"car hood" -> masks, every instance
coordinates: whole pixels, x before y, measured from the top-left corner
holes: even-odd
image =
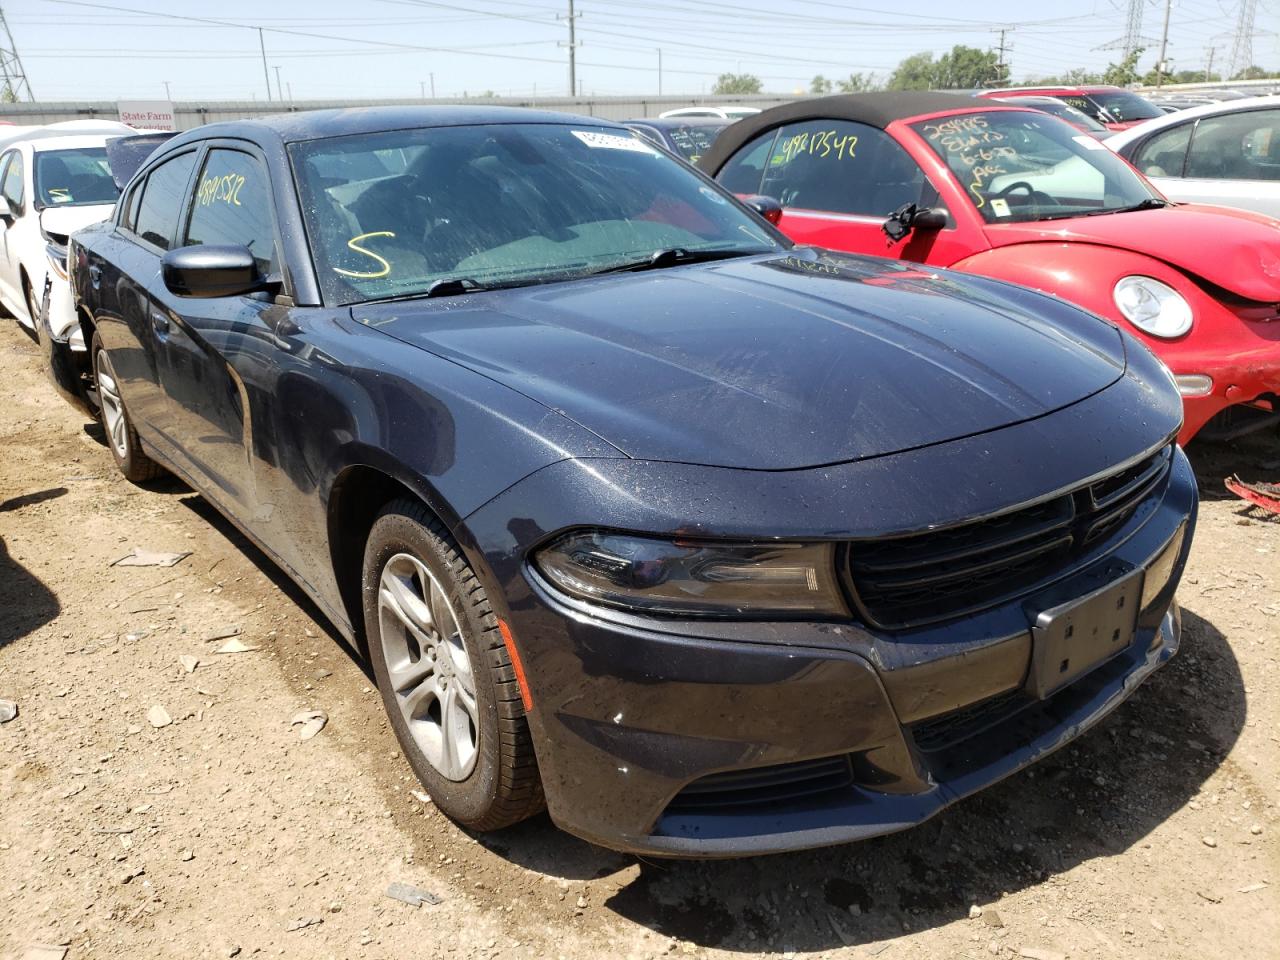
[[[61,238],[65,244],[65,238],[75,231],[105,219],[110,216],[114,208],[114,203],[64,207],[52,206],[43,208],[39,215],[40,226],[45,234]]]
[[[1054,299],[993,281],[887,261],[799,249],[790,253],[429,300],[423,299],[357,306],[352,318],[501,382],[573,420],[634,458],[756,469],[798,468],[878,456],[1005,427],[1075,403],[1115,382],[1124,372],[1123,343],[1113,326]]]
[[[986,234],[993,247],[1032,242],[1084,242],[1126,250],[1155,258],[1242,297],[1261,302],[1280,302],[1280,221],[1247,210],[1194,204],[1180,204],[1163,208],[1052,221],[987,225]]]

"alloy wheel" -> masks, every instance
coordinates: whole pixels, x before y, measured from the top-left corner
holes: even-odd
[[[117,456],[122,459],[129,455],[127,429],[124,410],[113,369],[106,351],[100,348],[96,357],[95,368],[99,399],[103,421],[109,440]]]
[[[463,642],[459,620],[437,580],[420,560],[407,553],[396,553],[385,563],[380,578],[378,592],[379,639],[394,697],[412,737],[432,767],[449,781],[463,781],[473,772],[477,761],[479,721],[472,664]]]

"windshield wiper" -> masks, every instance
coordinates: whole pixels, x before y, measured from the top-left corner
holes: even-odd
[[[675,247],[656,250],[643,260],[629,261],[590,271],[587,275],[593,276],[619,272],[636,272],[652,269],[659,269],[677,265],[721,260],[767,252],[736,249],[689,250],[684,248]]]
[[[458,295],[484,290],[486,288],[470,278],[446,278],[433,281],[426,289],[425,294],[427,298]]]
[[[1137,203],[1129,206],[1110,208],[1103,208],[1082,212],[1076,212],[1061,214],[1056,214],[1035,218],[1038,221],[1045,221],[1097,216],[1161,208],[1174,205],[1170,201],[1155,197],[1149,197]]]

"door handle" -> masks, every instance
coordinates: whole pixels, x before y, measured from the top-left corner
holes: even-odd
[[[161,311],[156,310],[152,310],[151,317],[153,328],[157,333],[166,334],[170,331],[170,321],[167,315]]]

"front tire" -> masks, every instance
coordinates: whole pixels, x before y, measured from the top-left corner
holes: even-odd
[[[99,404],[99,418],[106,434],[107,445],[119,471],[132,483],[139,484],[155,479],[165,473],[164,469],[144,453],[121,396],[118,383],[110,358],[101,341],[99,334],[95,331],[92,338],[91,351],[94,381],[97,389]]]
[[[543,795],[529,729],[512,665],[484,589],[444,526],[421,503],[403,498],[386,506],[373,523],[365,549],[362,584],[363,608],[370,660],[389,719],[411,766],[440,811],[467,828],[493,831],[527,818],[543,809]]]

